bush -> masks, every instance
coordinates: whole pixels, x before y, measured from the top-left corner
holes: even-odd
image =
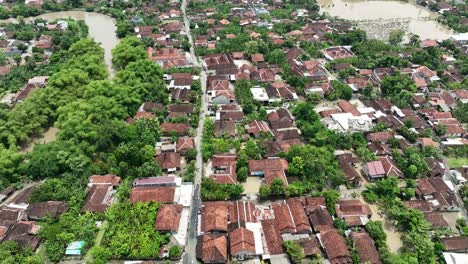
[[[169,249],[169,258],[172,259],[179,259],[182,253],[182,248],[178,246],[175,245],[173,246]]]

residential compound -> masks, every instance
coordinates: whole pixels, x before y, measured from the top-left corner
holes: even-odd
[[[410,35],[410,44],[390,39],[368,40],[366,33],[347,21],[327,19],[316,12],[320,7],[309,1],[161,1],[138,3],[138,13],[132,8],[123,9],[131,15],[122,20],[130,25],[128,34],[136,36],[145,47],[145,63],[160,65],[162,80],[155,94],[131,106],[122,126],[135,128],[125,132],[143,141],[153,137],[155,143],[142,150],[151,153],[140,168],[127,168],[127,159],[139,159],[138,149],[117,149],[125,153],[118,162],[104,155],[95,157],[99,171],[112,170],[99,162],[108,158],[131,176],[102,173],[88,177],[80,215],[95,214],[107,220],[109,211],[120,203],[136,209],[143,205],[154,205],[149,228],[154,236],[164,235],[157,241],[158,253],[152,256],[111,255],[116,259],[131,259],[133,264],[168,260],[186,263],[329,263],[333,264],[370,263],[444,263],[465,263],[468,258],[467,201],[468,160],[466,55],[468,51],[466,34],[457,34],[446,40],[420,39]],[[49,217],[59,219],[72,205],[62,201],[30,202],[34,188],[29,186],[15,192],[13,186],[0,193],[0,241],[13,241],[36,250],[41,245],[40,223]],[[1,102],[10,107],[22,103],[32,91],[48,86],[49,77],[39,75],[28,80],[22,89],[5,95]],[[84,241],[72,241],[65,250],[66,257],[84,259]],[[54,43],[45,35],[38,38],[37,45],[46,52],[53,51]],[[139,132],[149,127],[156,129],[150,135]],[[440,5],[447,13],[452,4]],[[98,229],[106,224],[95,221]]]

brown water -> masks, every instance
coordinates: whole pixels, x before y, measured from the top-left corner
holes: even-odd
[[[21,150],[21,152],[26,153],[27,153],[31,152],[36,144],[43,144],[51,142],[55,140],[57,136],[59,129],[55,127],[50,127],[50,128],[40,135],[33,138],[31,142]]]
[[[372,36],[376,30],[376,37],[379,38],[378,31],[388,31],[388,28],[401,28],[415,34],[419,35],[421,39],[447,39],[453,32],[448,28],[435,21],[423,21],[417,19],[424,18],[436,18],[437,14],[413,2],[374,0],[318,0],[322,13],[327,13],[330,15],[349,20],[372,20],[383,19],[388,21],[378,22],[362,25],[362,29],[371,31]],[[404,19],[411,19],[411,21],[406,23],[388,23],[395,18]]]
[[[93,12],[77,11],[63,11],[61,12],[55,12],[47,13],[40,15],[36,17],[31,17],[24,20],[28,21],[32,21],[38,18],[49,20],[54,20],[62,18],[71,18],[77,20],[83,20],[89,28],[89,36],[97,42],[101,44],[104,49],[105,53],[105,61],[108,66],[111,78],[114,74],[112,68],[112,56],[111,52],[114,47],[118,44],[119,40],[116,35],[116,20],[106,15],[101,14]],[[9,19],[7,20],[3,20],[3,22],[16,22],[16,19]]]
[[[263,177],[257,177],[249,176],[246,181],[243,185],[244,190],[244,194],[257,194],[262,183],[262,181]]]

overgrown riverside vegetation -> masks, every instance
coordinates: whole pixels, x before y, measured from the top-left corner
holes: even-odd
[[[52,74],[46,88],[34,92],[26,101],[12,110],[15,115],[7,114],[6,122],[2,127],[1,165],[0,174],[4,185],[26,179],[46,180],[33,191],[32,200],[36,202],[52,200],[66,201],[71,208],[57,220],[49,219],[40,223],[41,229],[40,233],[48,260],[58,262],[64,255],[66,245],[73,241],[85,240],[84,252],[93,246],[97,231],[96,220],[108,221],[110,227],[103,239],[102,247],[92,250],[97,263],[106,263],[107,257],[156,257],[160,246],[167,240],[153,230],[154,221],[158,206],[154,204],[129,204],[128,200],[130,181],[135,178],[158,175],[161,169],[154,161],[154,144],[159,139],[160,129],[158,120],[140,120],[129,126],[124,120],[134,115],[140,104],[145,101],[161,102],[167,95],[160,67],[138,54],[144,53],[144,44],[134,37],[123,40],[113,52],[115,65],[120,69],[113,80],[109,80],[102,49],[92,40],[82,39],[73,44],[68,50],[60,51],[53,60],[60,60],[56,72]],[[112,173],[119,175],[126,182],[118,190],[119,203],[104,214],[80,213],[85,197],[85,188],[90,175]],[[34,132],[55,122],[55,126],[60,130],[57,140],[47,144],[36,145],[31,153],[26,155],[18,154],[16,143],[26,140]],[[138,241],[125,237],[131,234],[134,239],[138,232]],[[15,128],[21,125],[23,133],[17,133]],[[14,258],[22,259],[28,256],[23,253]],[[5,251],[16,250],[13,246]],[[132,212],[139,212],[130,218]],[[119,241],[118,246],[111,241]]]

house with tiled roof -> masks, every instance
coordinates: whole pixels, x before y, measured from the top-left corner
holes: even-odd
[[[181,218],[183,207],[182,205],[170,204],[162,204],[158,210],[155,225],[155,229],[160,232],[168,232],[173,234],[178,232],[179,228],[179,225]]]
[[[321,232],[332,229],[334,228],[333,224],[334,222],[332,217],[326,208],[327,207],[318,206],[310,210],[309,215],[309,220],[312,225],[313,229],[315,233]]]
[[[350,253],[346,245],[344,238],[338,233],[336,229],[332,229],[323,232],[318,235],[320,243],[324,249],[329,260],[331,264],[349,264],[353,263]]]
[[[209,176],[214,179],[215,182],[225,184],[233,184],[237,183],[236,167],[237,155],[233,154],[217,154],[212,157],[211,161],[212,169],[213,174]]]
[[[278,228],[277,227],[278,221],[275,219],[268,219],[270,220],[265,220],[261,221],[261,223],[266,244],[266,249],[265,254],[270,256],[275,255],[279,255],[284,253],[283,244],[283,240],[281,236],[281,234]]]
[[[177,139],[176,147],[176,151],[181,155],[185,155],[188,150],[196,148],[195,147],[195,143],[193,138],[191,137],[181,137]]]
[[[354,54],[349,48],[342,46],[336,46],[334,47],[327,48],[323,50],[322,51],[323,55],[330,61],[338,59],[346,59],[350,58],[354,56]]]
[[[443,179],[439,177],[432,177],[430,178],[423,178],[418,181],[418,185],[416,191],[416,196],[429,202],[434,210],[441,211],[456,211],[460,210],[455,191],[451,189]]]
[[[87,194],[84,205],[81,212],[104,212],[107,208],[114,200],[115,188],[120,182],[120,177],[110,174],[105,175],[94,175],[90,177],[87,189]]]
[[[162,170],[171,173],[178,171],[181,167],[181,158],[179,153],[175,152],[165,152],[158,155],[155,159],[155,160],[160,166]]]
[[[307,215],[304,208],[303,202],[301,198],[288,198],[286,202],[293,218],[294,223],[296,226],[296,233],[305,234],[307,234],[311,233],[312,229],[309,222]]]
[[[328,80],[327,72],[325,68],[317,61],[309,60],[311,61],[306,61],[302,62],[294,59],[290,62],[292,71],[298,76],[307,78],[314,82],[319,81],[324,81]]]
[[[175,197],[176,187],[133,187],[130,192],[130,200],[132,203],[143,202],[155,202],[167,204],[171,204],[175,202]]]
[[[291,211],[289,207],[286,203],[273,203],[272,206],[274,212],[275,218],[277,224],[276,227],[281,235],[290,234],[294,234],[297,232],[295,223],[294,222]]]
[[[204,263],[226,263],[228,260],[228,247],[227,238],[225,235],[215,234],[207,234],[202,236],[201,236],[197,244],[197,248],[200,248],[200,250],[197,250],[197,257]]]
[[[376,161],[371,161],[364,164],[363,169],[363,170],[369,181],[376,181],[376,180],[384,178],[386,175],[386,173],[383,166],[382,161],[378,160]]]
[[[448,252],[467,253],[468,253],[468,237],[466,236],[458,236],[456,237],[450,237],[442,238],[442,242],[444,245],[444,251]]]
[[[271,183],[274,179],[278,178],[282,179],[282,181],[287,183],[285,172],[288,168],[288,164],[286,160],[281,158],[270,158],[272,159],[254,160],[248,160],[248,166],[250,175],[255,176],[261,176],[265,177],[265,181]]]
[[[386,177],[393,176],[400,178],[404,178],[404,174],[398,167],[391,156],[389,155],[385,155],[383,156],[379,156],[378,159],[382,164],[385,172],[385,175]]]
[[[229,234],[230,254],[233,259],[241,260],[245,260],[256,256],[255,241],[253,232],[243,227],[241,227],[234,230]]]
[[[353,242],[355,247],[361,263],[378,264],[382,263],[380,259],[379,253],[375,245],[375,241],[371,238],[369,234],[365,232],[352,232],[350,237]]]
[[[360,226],[364,226],[368,222],[372,215],[371,209],[370,209],[369,205],[363,203],[359,200],[342,200],[335,203],[336,214],[339,218],[343,218],[345,220],[349,227]]]
[[[161,127],[163,134],[171,136],[169,135],[172,135],[174,133],[178,135],[187,135],[191,127],[189,124],[185,123],[171,123],[165,122],[161,124]]]
[[[202,206],[201,223],[201,232],[205,234],[210,233],[227,233],[228,229],[228,224],[229,208],[231,205],[226,202],[204,202]]]
[[[48,201],[46,202],[40,202],[29,204],[25,212],[29,220],[41,220],[47,217],[58,219],[60,215],[67,211],[69,207],[66,202],[60,201]]]
[[[444,218],[443,214],[440,212],[426,212],[425,214],[424,212],[424,217],[426,220],[434,229],[439,228],[447,228],[450,226]]]

